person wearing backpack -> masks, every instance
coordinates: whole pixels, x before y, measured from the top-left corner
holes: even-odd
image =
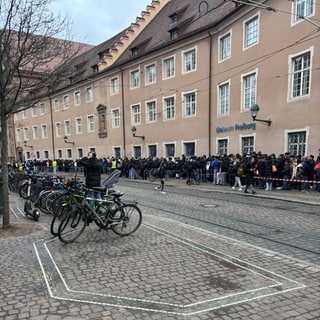
[[[236,158],[233,165],[234,175],[235,181],[233,186],[232,187],[233,191],[234,190],[238,187],[238,190],[241,191],[243,187],[241,182],[241,178],[243,174],[243,168],[241,162],[239,158]]]

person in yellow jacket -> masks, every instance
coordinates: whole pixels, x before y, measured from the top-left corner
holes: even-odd
[[[52,165],[53,173],[57,173],[57,162],[55,158],[52,162]]]
[[[115,171],[117,168],[117,160],[113,157],[112,156],[111,165],[111,172]]]

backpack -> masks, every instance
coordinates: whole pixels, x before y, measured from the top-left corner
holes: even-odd
[[[242,165],[240,165],[237,170],[237,176],[242,177],[243,173],[243,169]]]

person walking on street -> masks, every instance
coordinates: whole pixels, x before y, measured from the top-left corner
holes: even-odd
[[[256,192],[253,185],[253,180],[255,168],[255,162],[253,157],[248,157],[250,158],[246,159],[244,166],[244,171],[246,178],[246,182],[245,193],[249,193],[248,190],[249,189],[251,190],[252,194],[256,194]]]
[[[161,194],[166,194],[165,190],[164,192],[165,181],[166,169],[166,165],[164,160],[163,159],[160,163],[159,167],[158,171],[159,170],[160,185],[157,187],[156,188],[156,189],[160,189]]]

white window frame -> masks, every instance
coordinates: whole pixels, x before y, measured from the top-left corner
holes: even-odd
[[[193,72],[195,72],[197,68],[197,48],[195,47],[184,51],[182,51],[182,68],[183,72],[181,73],[185,74]]]
[[[219,62],[221,62],[231,58],[231,43],[232,39],[231,34],[232,36],[231,31],[230,31],[219,37],[218,41],[219,49]],[[228,43],[225,43],[225,40],[228,39]]]
[[[88,133],[92,133],[95,132],[95,125],[94,116],[92,113],[91,115],[87,115],[87,129]]]
[[[119,77],[114,77],[110,79],[110,95],[115,95],[119,93]]]
[[[146,65],[145,68],[145,81],[146,85],[148,85],[156,83],[156,63],[151,63],[153,64]]]
[[[131,121],[132,125],[139,124],[141,124],[141,105],[142,104],[139,103],[131,105]]]
[[[68,109],[70,106],[69,95],[64,95],[63,98],[63,105],[64,109]]]
[[[146,101],[145,108],[146,106],[146,123],[155,123],[157,120],[157,107],[156,100],[149,100],[151,101]]]
[[[135,89],[140,87],[140,70],[139,68],[131,71],[130,72],[130,89]]]
[[[305,20],[304,17],[311,17],[315,15],[315,7],[317,4],[315,0],[296,0],[292,2],[292,24],[295,24]],[[299,15],[298,12],[299,10],[304,12],[299,12]]]
[[[35,124],[32,128],[33,139],[36,140],[40,139],[39,138],[39,135],[38,126],[36,125]]]
[[[86,102],[88,103],[93,101],[93,88],[91,85],[89,88],[88,86],[85,90]]]
[[[81,105],[81,94],[80,90],[78,90],[74,92],[74,105],[77,106]]]
[[[57,112],[60,110],[60,103],[58,98],[55,98],[54,101],[54,111]]]
[[[31,111],[31,113],[32,117],[36,117],[37,115],[37,106],[35,105],[36,106],[32,106]]]
[[[163,97],[163,119],[164,121],[171,120],[175,120],[176,112],[176,96],[175,95],[171,96]],[[168,102],[172,102],[173,100],[173,104],[168,104]]]
[[[257,13],[257,14],[251,17],[243,22],[243,50],[249,49],[250,48],[258,44],[259,43],[260,23],[260,13]],[[257,24],[253,25],[252,25],[255,21],[256,23]]]
[[[82,134],[83,130],[81,129],[83,128],[82,121],[82,117],[79,117],[75,118],[75,124],[76,134]]]
[[[255,103],[256,103],[257,93],[257,92],[258,70],[256,69],[252,71],[242,75],[241,78],[241,93],[242,97],[241,101],[241,110],[244,111],[250,111],[251,105]],[[255,78],[255,82],[253,87],[252,84],[248,87],[245,86],[245,80],[249,77],[253,76],[254,74]],[[249,105],[246,107],[247,98],[248,94],[250,94],[250,98]],[[254,98],[251,96],[254,95]],[[249,93],[246,92],[250,91],[249,92]]]
[[[55,129],[56,137],[61,137],[61,122],[56,122],[55,125]]]
[[[67,120],[65,120],[64,123],[64,132],[66,136],[69,136],[71,133],[71,124],[69,119]]]
[[[163,80],[164,80],[176,77],[175,76],[175,56],[169,56],[171,57],[167,57],[163,59],[162,60],[162,64],[163,68],[162,72],[163,76]]]
[[[48,128],[47,124],[42,124],[41,127],[41,131],[42,139],[47,139],[48,137]]]
[[[184,92],[182,93],[183,109],[183,117],[186,118],[195,117],[197,112],[197,92],[195,89],[194,91]],[[194,97],[194,100],[190,101],[188,100],[190,96]]]
[[[119,128],[120,126],[120,110],[118,107],[117,109],[113,109],[112,112],[112,128]]]
[[[218,111],[217,109],[218,116],[228,116],[230,113],[230,81],[226,81],[226,82],[219,84],[219,86],[217,88],[217,93],[218,101],[217,100]],[[222,92],[222,89],[226,88],[227,88],[227,92]]]

